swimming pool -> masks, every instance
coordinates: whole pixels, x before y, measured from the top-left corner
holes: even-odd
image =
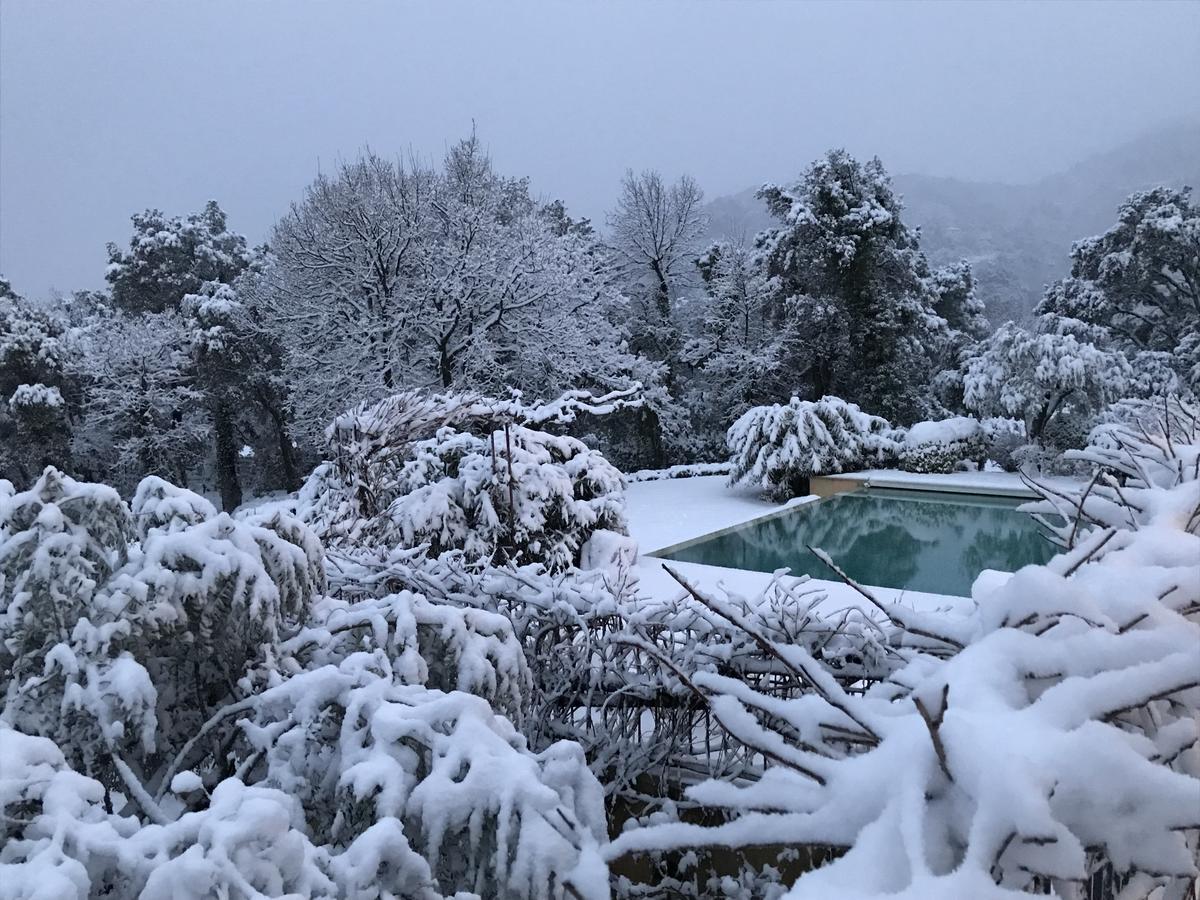
[[[1055,551],[1031,517],[1015,510],[1025,499],[895,489],[869,488],[841,494],[654,554],[660,558],[766,572],[789,566],[792,572],[829,580],[837,577],[806,548],[806,544],[825,550],[848,575],[862,584],[968,597],[975,577],[985,568],[1012,572],[1025,565],[1046,563]]]

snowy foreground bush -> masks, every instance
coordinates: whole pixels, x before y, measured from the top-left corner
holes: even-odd
[[[439,604],[413,592],[365,591],[349,600],[325,596],[325,561],[320,543],[302,523],[279,512],[233,519],[199,497],[152,477],[142,482],[130,507],[110,487],[79,483],[49,468],[30,490],[18,493],[0,481],[0,688],[6,697],[0,723],[0,897],[441,897],[461,890],[491,897],[607,896],[607,878],[595,848],[605,835],[601,789],[574,743],[549,743],[535,755],[514,724],[524,713],[531,675],[509,619],[491,612]]]
[[[1063,550],[1049,565],[1026,567],[1000,587],[982,591],[969,615],[923,614],[862,592],[864,603],[878,614],[887,656],[871,680],[797,641],[781,640],[763,629],[753,604],[715,597],[688,585],[698,606],[751,636],[792,693],[713,670],[677,669],[680,689],[704,703],[718,722],[757,753],[757,771],[698,784],[686,793],[690,800],[726,812],[730,821],[712,827],[667,821],[623,833],[605,850],[608,860],[705,848],[733,851],[813,845],[845,849],[838,859],[798,878],[788,898],[1011,898],[1021,896],[1195,898],[1200,834],[1200,427],[1196,410],[1177,404],[1164,413],[1143,407],[1104,431],[1084,456],[1099,468],[1088,488],[1070,496],[1047,490],[1040,508],[1066,518],[1047,518]]]

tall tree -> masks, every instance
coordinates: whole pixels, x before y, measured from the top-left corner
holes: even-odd
[[[67,359],[65,323],[17,295],[6,280],[0,277],[0,477],[22,484],[30,480],[47,465],[66,466],[70,463],[71,411],[72,392],[66,367]]]
[[[1037,311],[1041,314],[1053,314],[1076,319],[1098,330],[1099,337],[1132,354],[1144,351],[1175,354],[1177,371],[1196,389],[1200,387],[1200,208],[1191,201],[1190,189],[1157,188],[1133,194],[1119,207],[1117,223],[1103,234],[1076,242],[1072,249],[1071,275],[1051,286]]]
[[[128,250],[123,252],[114,242],[108,245],[109,264],[106,275],[114,302],[119,308],[134,312],[160,312],[177,308],[185,295],[197,292],[207,281],[230,283],[252,263],[253,256],[244,236],[229,231],[225,214],[215,200],[209,200],[202,212],[183,218],[166,216],[158,210],[147,210],[132,217],[133,231]]]
[[[263,310],[283,328],[304,432],[315,438],[350,399],[375,400],[406,387],[474,387],[494,392],[510,387],[550,396],[589,378],[605,388],[629,380],[631,356],[623,350],[616,325],[624,301],[613,281],[610,262],[588,227],[570,220],[560,206],[541,207],[531,199],[527,181],[499,175],[475,135],[453,146],[439,169],[367,155],[331,174],[320,176],[277,227],[272,244],[277,259],[263,278],[270,286],[259,293]]]
[[[687,342],[681,354],[682,361],[691,368],[684,397],[698,441],[697,454],[709,460],[725,454],[725,431],[746,409],[771,402],[791,389],[780,361],[788,335],[777,331],[770,317],[772,291],[748,246],[723,241],[709,247],[696,262],[704,285],[704,311],[698,334]]]
[[[691,274],[706,221],[702,209],[703,191],[688,174],[669,186],[658,172],[651,170],[636,174],[629,169],[623,178],[617,204],[609,218],[613,244],[637,278],[646,283],[658,316],[665,322],[670,320],[672,300],[681,282]]]
[[[917,234],[906,227],[901,218],[901,204],[879,159],[861,163],[842,150],[833,150],[811,165],[798,181],[789,186],[766,185],[758,193],[780,224],[758,236],[756,243],[768,276],[776,280],[774,316],[780,330],[791,331],[793,352],[784,361],[812,397],[835,394],[896,421],[911,421],[926,409],[930,365],[925,350],[935,299],[927,281],[928,267],[918,247]]]
[[[617,204],[608,217],[612,245],[622,263],[625,289],[634,304],[627,326],[631,349],[661,366],[661,383],[648,395],[646,405],[638,412],[640,437],[648,446],[650,464],[660,466],[668,462],[664,436],[677,444],[685,442],[684,413],[677,400],[685,329],[676,309],[680,293],[693,282],[700,238],[707,223],[702,209],[703,193],[698,184],[686,174],[670,185],[653,169],[637,174],[629,169],[623,178]]]
[[[200,213],[179,219],[151,210],[133,217],[134,231],[127,253],[110,244],[108,278],[117,315],[96,322],[97,334],[109,326],[133,339],[129,346],[93,345],[98,397],[103,399],[101,416],[110,424],[127,465],[135,460],[146,466],[138,474],[160,473],[183,481],[196,474],[185,469],[162,471],[165,464],[185,465],[187,444],[197,435],[197,412],[208,418],[200,430],[207,438],[211,468],[227,510],[241,503],[240,455],[265,423],[276,439],[267,443],[277,458],[274,476],[260,486],[294,488],[299,480],[286,416],[287,396],[278,341],[237,297],[232,285],[241,278],[254,276],[269,260],[265,248],[251,251],[242,235],[229,231],[225,214],[213,200]],[[169,461],[153,448],[155,442],[136,434],[164,413],[170,417],[162,445],[170,448]],[[141,398],[120,398],[120,390],[140,391]]]

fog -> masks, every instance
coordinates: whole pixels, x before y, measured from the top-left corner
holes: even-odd
[[[228,210],[232,227],[260,241],[314,175],[365,147],[438,158],[449,142],[477,127],[503,172],[529,175],[540,195],[562,198],[575,213],[602,219],[625,167],[692,172],[712,198],[768,179],[789,177],[830,145],[881,157],[890,170],[1016,182],[1033,180],[1169,120],[1200,112],[1200,4],[1023,4],[527,3],[48,3],[6,0],[0,8],[0,270],[27,296],[102,285],[106,241],[126,242],[130,213],[151,206],[182,215],[213,196]]]

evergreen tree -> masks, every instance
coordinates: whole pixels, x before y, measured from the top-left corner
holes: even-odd
[[[1103,234],[1076,242],[1072,249],[1071,275],[1050,287],[1038,310],[1039,314],[1053,314],[1076,319],[1096,329],[1098,338],[1132,354],[1146,351],[1173,354],[1177,371],[1195,389],[1200,386],[1200,209],[1191,200],[1190,189],[1157,188],[1133,194],[1119,207],[1117,223]]]
[[[6,280],[0,277],[0,476],[22,484],[30,480],[46,465],[68,466],[70,462],[71,414],[74,397],[67,370],[66,325],[55,316],[34,306],[16,294]]]
[[[160,312],[177,309],[185,295],[196,292],[207,282],[230,283],[253,262],[253,253],[248,249],[245,237],[227,230],[226,215],[215,200],[210,200],[201,212],[184,218],[169,217],[157,210],[147,210],[132,217],[133,231],[128,251],[122,251],[114,242],[108,245],[109,263],[106,274],[114,303],[120,308],[133,312]]]
[[[774,280],[776,292],[771,315],[779,330],[789,332],[788,351],[780,362],[792,369],[814,399],[831,393],[860,404],[863,408],[903,422],[919,418],[928,405],[926,388],[931,373],[927,350],[935,300],[927,280],[928,266],[919,250],[917,235],[900,220],[901,204],[879,159],[862,164],[842,150],[831,151],[817,161],[790,187],[767,185],[758,193],[780,225],[761,234],[756,241],[767,275]]]

